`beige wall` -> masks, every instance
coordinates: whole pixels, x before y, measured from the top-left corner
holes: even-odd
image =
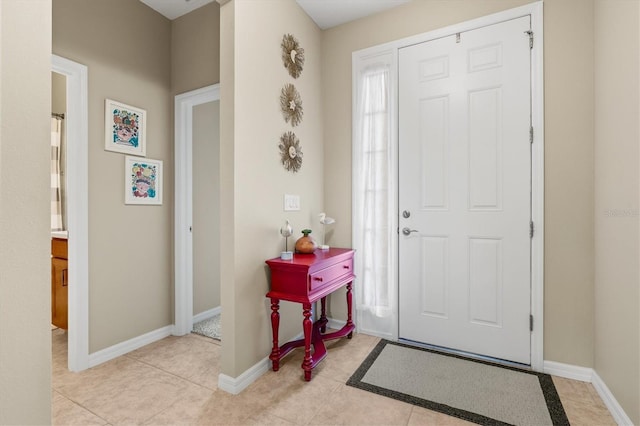
[[[594,85],[593,74],[593,0],[548,0],[544,2],[545,60],[545,297],[545,320],[544,359],[593,368],[594,340],[594,228],[593,215],[594,167],[593,144]]]
[[[171,21],[172,34],[171,41],[172,66],[171,71],[172,90],[174,95],[220,82],[220,5],[215,1]]]
[[[172,313],[173,157],[173,124],[171,82],[171,22],[139,1],[124,0],[55,0],[53,10],[53,53],[88,66],[89,118],[89,326],[90,353],[173,323]],[[162,206],[124,206],[124,154],[104,151],[104,98],[109,98],[147,110],[147,158],[164,160],[164,193]]]
[[[595,5],[595,118],[595,227],[596,254],[595,259],[595,307],[596,311],[595,334],[595,368],[635,425],[640,423],[640,276],[638,268],[640,256],[639,237],[640,200],[639,169],[640,65],[640,3],[636,1],[614,0],[596,0]]]
[[[220,264],[219,235],[220,220],[219,209],[220,186],[219,173],[219,124],[220,104],[219,100],[195,106],[193,110],[193,226],[193,314],[195,315],[216,307],[220,306],[220,291],[219,268]]]
[[[235,2],[228,2],[221,6],[220,15],[220,158],[219,166],[220,184],[220,263],[221,303],[224,307],[225,314],[221,319],[221,331],[225,339],[221,351],[220,363],[221,373],[234,377],[236,376],[236,360],[235,356],[237,348],[236,325],[234,321],[236,310],[235,275],[235,219],[234,215],[235,185],[234,179],[235,169],[234,157],[235,153],[235,46],[235,6]]]
[[[233,205],[223,204],[223,228],[232,227],[224,232],[234,232],[235,247],[223,247],[222,251],[233,250],[234,279],[222,281],[223,331],[225,336],[221,369],[224,374],[235,377],[269,354],[271,345],[270,305],[265,296],[269,288],[265,260],[278,256],[283,249],[283,240],[278,231],[286,219],[290,219],[295,231],[293,241],[301,235],[300,230],[308,227],[318,232],[317,214],[323,209],[323,126],[321,106],[321,32],[293,0],[234,0],[222,6],[222,40],[224,49],[234,44],[233,59],[228,51],[222,55],[221,88],[233,91],[233,135],[229,138],[229,130],[225,130],[226,118],[222,117],[222,144],[228,147],[222,151],[221,163],[233,162]],[[301,170],[296,174],[286,171],[280,163],[278,146],[280,135],[292,127],[283,119],[279,109],[279,94],[284,83],[294,83],[303,98],[304,120],[294,131],[301,141],[304,158]],[[302,75],[297,79],[290,77],[281,61],[280,44],[285,33],[295,34],[305,51],[306,61]],[[283,302],[281,312],[281,338],[283,342],[301,332],[301,305]],[[285,193],[301,195],[301,208],[300,212],[283,212],[283,197]],[[226,341],[228,320],[234,323],[232,344]],[[222,91],[222,111],[230,106]],[[233,215],[235,224],[224,223],[225,216]],[[226,80],[227,72],[233,73],[235,81]],[[230,301],[235,308],[228,318]]]
[[[66,76],[55,72],[51,72],[51,83],[52,87],[51,92],[52,92],[51,99],[51,113],[66,113]]]
[[[51,418],[50,244],[50,168],[50,163],[51,29],[51,0],[3,0],[0,4],[0,242],[0,372],[0,424],[50,424]],[[33,31],[36,24],[39,31]]]
[[[593,2],[582,0],[546,0],[544,4],[545,58],[545,163],[546,198],[545,215],[545,359],[589,367],[593,366],[593,208],[593,130],[591,126],[593,115]],[[423,0],[412,2],[389,11],[331,29],[323,33],[323,64],[325,136],[325,209],[337,219],[330,243],[335,246],[351,246],[351,52],[386,42],[425,32],[529,3],[528,0]],[[345,303],[340,299],[332,299],[331,315],[339,318],[345,310]]]

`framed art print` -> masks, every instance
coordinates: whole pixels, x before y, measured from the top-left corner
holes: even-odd
[[[105,150],[140,156],[146,156],[146,111],[142,109],[121,103],[110,99],[106,99],[105,104]]]
[[[125,156],[125,204],[162,205],[163,165],[163,161],[136,157]]]

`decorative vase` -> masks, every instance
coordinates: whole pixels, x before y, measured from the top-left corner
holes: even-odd
[[[312,254],[317,249],[317,245],[314,239],[309,235],[312,231],[309,229],[302,230],[303,236],[298,239],[295,244],[295,249],[296,253],[307,254]]]

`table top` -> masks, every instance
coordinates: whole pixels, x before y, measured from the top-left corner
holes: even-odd
[[[289,260],[283,260],[279,257],[267,260],[266,263],[271,266],[290,265],[310,266],[316,263],[325,261],[333,257],[344,255],[352,252],[355,250],[348,248],[331,248],[327,250],[323,250],[317,249],[313,254],[305,254],[293,253],[293,259]]]

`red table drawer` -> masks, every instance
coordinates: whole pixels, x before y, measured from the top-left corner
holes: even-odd
[[[266,297],[302,303],[312,303],[348,283],[353,281],[353,259],[354,253],[353,249],[332,248],[328,250],[317,250],[312,254],[295,254],[292,260],[284,260],[277,258],[266,260],[270,270],[271,280],[270,290]]]
[[[314,273],[309,276],[309,292],[314,292],[325,286],[330,284],[335,280],[347,274],[351,274],[353,270],[353,259],[351,258]]]

